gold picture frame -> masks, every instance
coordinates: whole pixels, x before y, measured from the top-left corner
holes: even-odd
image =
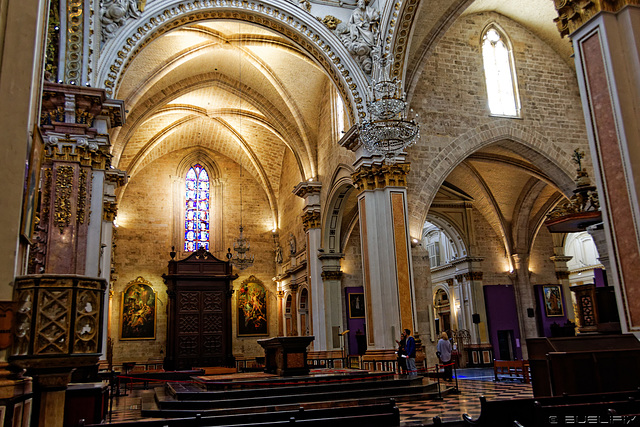
[[[237,296],[238,328],[238,336],[264,336],[268,335],[268,322],[267,291],[262,281],[252,275],[242,283],[240,289],[236,292]]]
[[[134,280],[129,282],[122,293],[122,298],[120,322],[120,340],[153,340],[156,336],[156,319],[157,295],[150,282],[146,281],[143,277],[139,276]]]
[[[564,311],[562,294],[562,290],[559,285],[543,285],[543,302],[545,310],[546,317],[557,317],[564,316]]]

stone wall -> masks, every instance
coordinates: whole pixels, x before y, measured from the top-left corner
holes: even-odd
[[[589,153],[582,109],[575,73],[558,54],[533,34],[511,20],[494,13],[483,13],[463,17],[454,24],[439,42],[424,64],[420,80],[410,98],[411,106],[419,116],[421,137],[419,142],[408,150],[408,159],[413,165],[408,178],[409,196],[409,211],[412,235],[418,233],[424,221],[431,201],[442,181],[467,156],[485,145],[505,139],[517,142],[522,155],[529,156],[528,147],[543,155],[537,166],[554,178],[564,178],[564,182],[556,182],[567,195],[570,191],[575,168],[570,160],[574,149],[579,148]],[[522,107],[521,118],[509,119],[491,116],[488,107],[480,45],[482,31],[491,21],[499,24],[510,38],[512,43]],[[590,171],[590,159],[586,158],[585,163]],[[558,168],[564,172],[565,176],[558,172]]]
[[[141,170],[127,186],[119,204],[117,236],[115,256],[115,270],[118,278],[114,285],[111,315],[111,337],[115,338],[114,363],[126,361],[145,361],[149,359],[164,357],[167,325],[167,293],[161,275],[167,272],[167,266],[170,256],[174,208],[172,177],[176,174],[177,166],[191,150],[182,150],[165,155]],[[223,187],[223,241],[226,247],[233,247],[233,241],[238,237],[240,221],[240,186],[242,185],[244,235],[250,239],[251,254],[255,255],[255,262],[252,267],[242,271],[233,270],[240,276],[233,283],[234,289],[238,290],[243,280],[253,275],[262,281],[268,291],[268,328],[271,335],[277,332],[276,315],[277,311],[275,285],[271,279],[275,270],[273,240],[271,236],[272,218],[267,198],[260,185],[245,171],[240,182],[240,165],[214,152],[207,153],[221,172],[221,180]],[[122,292],[128,283],[139,276],[152,283],[158,297],[156,339],[132,342],[120,340],[120,319]],[[237,324],[236,293],[232,298],[233,334],[233,354],[263,355],[263,349],[256,344],[256,337],[237,337]]]

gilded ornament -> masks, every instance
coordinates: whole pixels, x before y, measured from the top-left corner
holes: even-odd
[[[71,215],[71,205],[70,201],[73,189],[73,180],[74,174],[72,166],[59,166],[56,171],[56,182],[55,191],[56,197],[55,201],[54,224],[59,227],[61,234],[64,230],[70,223]]]
[[[84,224],[85,216],[85,212],[87,196],[87,170],[81,169],[79,177],[78,202],[77,215],[79,224]]]
[[[640,0],[554,0],[554,5],[558,13],[558,17],[554,19],[561,36],[567,36],[577,30],[599,12],[617,12],[627,5],[640,5]]]
[[[51,192],[52,174],[52,168],[45,168],[44,171],[43,181],[42,188],[42,200],[41,204],[42,208],[42,220],[45,224],[49,221],[50,203]]]
[[[113,201],[105,201],[103,204],[103,219],[106,221],[110,222],[114,221],[117,215],[117,202]]]
[[[573,162],[578,166],[576,180],[575,178],[576,188],[574,194],[571,198],[560,203],[547,215],[547,221],[557,220],[568,216],[588,212],[596,212],[600,210],[598,195],[596,187],[592,185],[589,177],[581,162],[584,157],[584,153],[577,148],[572,156]]]
[[[306,232],[310,229],[317,228],[321,228],[321,219],[320,212],[313,211],[311,212],[307,212],[302,215],[302,220],[304,231]]]
[[[322,280],[333,280],[337,281],[341,280],[341,279],[343,275],[342,271],[338,270],[326,270],[321,273]]]
[[[410,169],[410,163],[404,163],[400,164],[375,164],[368,166],[362,166],[351,176],[355,187],[360,191],[380,189],[388,187],[406,187],[406,177]]]
[[[83,0],[69,0],[67,4],[67,28],[65,56],[65,83],[70,84],[81,84],[79,82],[82,58],[83,38]]]

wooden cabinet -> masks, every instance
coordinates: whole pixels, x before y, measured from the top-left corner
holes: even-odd
[[[184,260],[177,261],[173,260],[169,261],[168,274],[163,275],[169,296],[168,313],[167,348],[165,363],[165,370],[187,370],[196,367],[234,366],[231,341],[232,335],[231,304],[232,287],[231,283],[237,276],[232,273],[232,267],[229,262],[220,260],[201,248]]]

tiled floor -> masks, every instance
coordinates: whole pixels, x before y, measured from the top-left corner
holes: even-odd
[[[407,427],[433,424],[433,417],[438,416],[444,421],[460,421],[463,413],[467,413],[473,418],[477,418],[480,413],[480,405],[479,398],[482,394],[490,400],[505,400],[520,397],[532,397],[532,389],[530,384],[523,384],[519,382],[493,382],[493,370],[481,369],[458,370],[458,386],[460,393],[445,395],[442,400],[429,400],[405,402],[398,402],[401,418],[401,425]],[[141,391],[135,389],[126,396],[117,397],[113,399],[113,410],[110,417],[107,417],[107,422],[127,421],[140,419]],[[453,382],[443,384],[451,386]]]
[[[460,379],[458,383],[459,393],[443,396],[443,400],[436,400],[405,402],[398,402],[402,426],[416,426],[433,424],[433,417],[439,416],[443,422],[450,421],[460,421],[464,412],[475,419],[480,415],[480,404],[479,397],[483,395],[489,400],[506,400],[514,398],[523,398],[532,397],[532,389],[530,384],[524,384],[513,382],[497,382],[474,379]]]

